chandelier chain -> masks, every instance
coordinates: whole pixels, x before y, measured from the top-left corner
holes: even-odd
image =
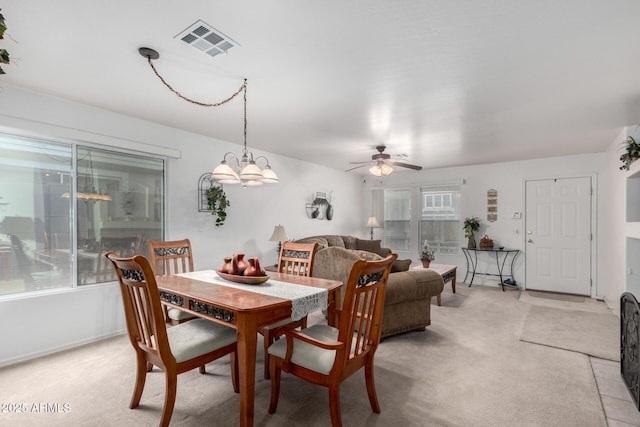
[[[246,103],[246,93],[247,79],[245,79],[243,83],[239,89],[233,94],[229,97],[217,103],[204,103],[199,101],[193,100],[183,95],[178,91],[171,86],[159,73],[154,65],[153,65],[151,57],[147,57],[148,62],[155,74],[166,87],[176,95],[180,98],[184,100],[193,104],[205,107],[217,107],[225,104],[233,99],[243,91],[245,91],[245,105]],[[246,107],[245,109],[245,141],[246,139]]]

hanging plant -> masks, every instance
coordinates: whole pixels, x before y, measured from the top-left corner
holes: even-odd
[[[216,217],[215,222],[215,226],[218,227],[222,226],[227,216],[226,209],[230,204],[222,187],[220,186],[213,186],[206,190],[207,203],[212,215]]]
[[[8,64],[10,63],[10,59],[8,51],[5,49],[0,49],[0,63],[4,64]],[[0,12],[0,40],[4,39],[4,34],[7,28],[5,22],[4,17]],[[1,67],[0,68],[0,75],[5,73]]]
[[[632,136],[628,136],[621,144],[625,152],[620,156],[620,161],[624,164],[618,169],[623,170],[629,170],[630,165],[637,160],[640,156],[640,145]]]

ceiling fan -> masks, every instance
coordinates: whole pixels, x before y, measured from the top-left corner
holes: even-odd
[[[364,162],[350,162],[350,164],[358,164],[358,166],[348,169],[345,172],[353,170],[370,165],[371,165],[369,172],[375,176],[390,175],[393,171],[393,167],[396,166],[403,167],[415,170],[422,170],[421,166],[406,163],[391,159],[391,155],[384,153],[386,146],[382,145],[379,145],[375,147],[378,153],[371,156],[372,160]]]

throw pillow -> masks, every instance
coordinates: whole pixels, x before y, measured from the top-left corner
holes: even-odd
[[[342,236],[343,241],[344,243],[344,247],[347,249],[357,249],[357,238],[352,236]]]
[[[327,235],[323,237],[325,237],[327,241],[329,246],[335,246],[345,248],[345,245],[341,235]]]
[[[357,239],[357,249],[372,252],[381,255],[382,251],[381,244],[381,240],[365,240]]]
[[[309,237],[301,239],[294,241],[297,243],[318,243],[317,250],[323,249],[329,247],[329,245],[326,238],[318,236],[316,237]]]
[[[391,273],[397,272],[408,271],[412,262],[412,260],[411,259],[407,259],[403,260],[396,259],[393,263],[391,269]]]
[[[383,259],[381,256],[372,252],[364,250],[352,250],[352,252],[358,256],[358,257],[367,261],[375,261]]]

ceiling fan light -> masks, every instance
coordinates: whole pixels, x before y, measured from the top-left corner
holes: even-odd
[[[382,175],[389,175],[393,172],[393,168],[389,165],[387,163],[383,163],[380,167],[380,172],[381,170]]]
[[[379,177],[382,175],[382,171],[380,166],[376,164],[369,169],[369,172],[373,175]]]
[[[244,187],[245,186],[258,186],[263,185],[263,182],[260,180],[249,180],[245,182],[243,182]]]

